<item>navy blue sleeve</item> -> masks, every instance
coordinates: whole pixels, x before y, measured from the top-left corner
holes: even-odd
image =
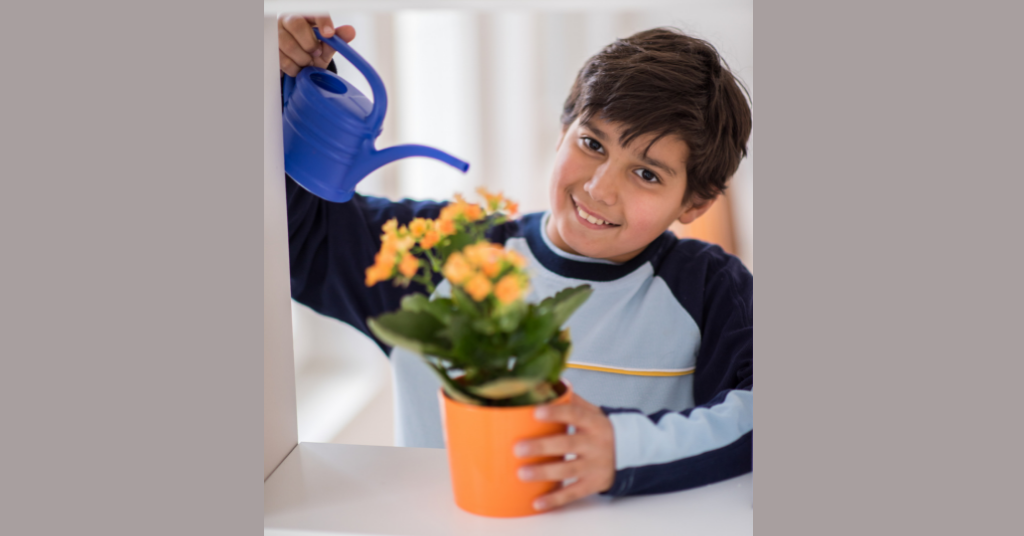
[[[628,408],[601,408],[612,421],[616,436],[616,476],[612,487],[602,494],[616,496],[671,492],[710,484],[752,471],[753,389],[753,278],[740,261],[717,247],[694,241],[684,241],[678,247],[686,253],[670,256],[658,270],[699,325],[702,337],[694,375],[694,407],[681,412],[664,410],[650,415]]]
[[[381,227],[388,219],[397,218],[399,225],[407,224],[415,217],[436,219],[445,203],[405,200],[398,202],[356,194],[349,202],[337,203],[324,200],[309,193],[288,176],[286,185],[290,258],[291,292],[292,298],[320,313],[341,320],[373,338],[388,356],[391,348],[374,338],[366,325],[367,318],[397,309],[403,295],[414,292],[427,292],[424,286],[413,282],[406,288],[393,285],[391,281],[380,282],[368,289],[365,285],[365,270],[374,263],[374,257],[380,248]]]

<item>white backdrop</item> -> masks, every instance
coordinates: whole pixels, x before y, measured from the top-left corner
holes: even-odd
[[[547,186],[560,126],[558,114],[575,76],[585,59],[613,40],[655,26],[672,26],[713,43],[753,95],[753,2],[597,2],[601,10],[571,11],[580,2],[556,1],[515,3],[545,9],[433,10],[388,10],[411,2],[355,2],[356,9],[345,9],[346,2],[266,2],[265,9],[284,7],[290,10],[327,7],[336,25],[353,24],[358,35],[351,45],[377,69],[389,93],[389,107],[378,149],[407,142],[435,146],[471,163],[470,171],[465,175],[439,162],[422,158],[406,159],[379,169],[358,185],[357,192],[393,198],[448,199],[456,192],[471,194],[480,184],[520,201],[523,213],[547,209]],[[340,322],[320,318],[302,306],[293,306],[295,336],[299,441],[332,441],[364,411],[372,411],[376,420],[390,412],[366,408],[375,404],[388,404],[389,372],[386,358],[368,339]],[[753,270],[753,142],[749,153],[730,185],[740,258]],[[334,56],[340,74],[369,96],[371,92],[363,77],[340,56]],[[379,422],[380,429],[363,438],[346,437],[346,441],[388,444],[391,422]],[[507,2],[454,2],[434,5],[511,5]]]

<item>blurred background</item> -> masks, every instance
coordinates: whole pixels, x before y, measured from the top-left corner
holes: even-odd
[[[361,182],[357,192],[382,197],[445,200],[460,191],[475,199],[474,189],[482,185],[520,202],[522,213],[547,210],[548,181],[560,130],[559,114],[572,83],[584,60],[615,39],[655,26],[672,26],[713,43],[753,96],[753,1],[620,1],[418,2],[378,0],[374,2],[265,2],[265,12],[329,12],[336,26],[351,23],[358,32],[351,46],[375,67],[388,90],[389,107],[378,149],[409,142],[434,146],[471,163],[466,175],[436,161],[421,158],[405,159],[380,169]],[[391,372],[387,358],[370,339],[338,320],[323,317],[293,301],[293,313],[299,441],[393,445]],[[692,226],[672,228],[679,236],[693,236],[719,244],[736,255],[753,271],[753,136],[747,157],[731,181],[727,196]],[[339,55],[334,56],[340,75],[369,96],[372,92],[363,77]],[[412,5],[438,8],[410,10]]]

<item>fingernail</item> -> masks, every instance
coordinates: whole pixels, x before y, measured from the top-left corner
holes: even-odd
[[[537,510],[543,510],[547,508],[547,507],[546,503],[542,500],[536,500],[533,504],[534,509]]]
[[[535,410],[535,417],[539,419],[544,419],[548,418],[549,414],[548,408],[544,407],[540,407]]]
[[[517,444],[514,449],[514,452],[517,457],[524,457],[529,454],[529,450],[527,446],[522,444]]]
[[[319,48],[318,48],[312,53],[313,57],[317,57],[321,56],[322,52],[323,51]]]
[[[518,475],[521,480],[526,480],[532,477],[533,473],[531,469],[523,467],[518,470]]]

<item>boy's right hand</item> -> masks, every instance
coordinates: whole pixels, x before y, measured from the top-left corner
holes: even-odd
[[[336,51],[326,43],[318,40],[313,31],[314,27],[318,28],[325,39],[337,34],[346,44],[355,38],[355,30],[350,24],[334,28],[330,16],[326,14],[314,15],[305,15],[287,14],[278,16],[278,28],[280,67],[282,73],[293,77],[297,76],[300,70],[310,64],[325,69]]]

